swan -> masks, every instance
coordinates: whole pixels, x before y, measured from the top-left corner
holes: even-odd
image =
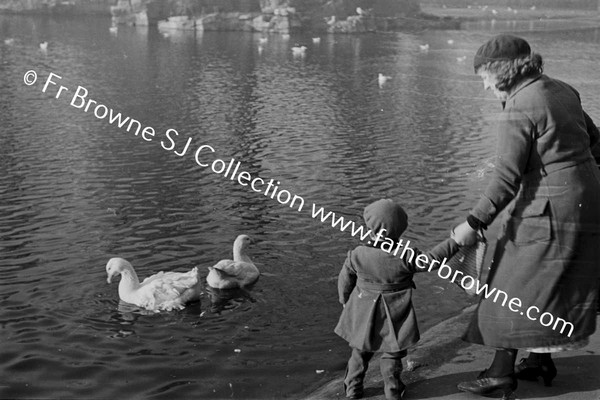
[[[48,48],[48,42],[46,41],[39,44],[40,48],[40,49],[42,52],[46,52]]]
[[[109,32],[114,35],[116,35],[118,32],[118,27],[115,25],[111,25],[113,26],[109,27]]]
[[[429,44],[422,44],[424,45],[419,45],[421,51],[428,51],[429,49]]]
[[[115,275],[122,274],[118,290],[119,296],[122,301],[133,304],[139,307],[157,312],[162,310],[169,311],[176,309],[183,309],[186,303],[199,300],[201,293],[199,274],[196,267],[186,273],[176,272],[160,272],[144,279],[141,283],[131,263],[122,258],[111,258],[106,265],[107,282],[111,284],[111,280]]]
[[[228,289],[244,287],[251,285],[258,280],[260,273],[258,269],[251,260],[246,252],[247,248],[252,241],[248,235],[239,235],[234,242],[233,247],[233,260],[222,260],[213,266],[208,268],[209,273],[206,279],[208,285],[213,288],[220,289]]]

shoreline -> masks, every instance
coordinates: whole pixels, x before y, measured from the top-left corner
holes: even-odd
[[[408,352],[408,356],[403,361],[402,381],[408,386],[426,380],[428,376],[445,363],[456,356],[460,350],[466,348],[470,344],[461,340],[461,335],[465,331],[477,304],[467,307],[459,314],[443,321],[424,332],[418,343]],[[380,374],[379,363],[380,355],[375,355],[370,363],[365,379],[365,398],[370,398],[378,400],[385,400],[383,393],[383,382]],[[302,400],[345,399],[343,391],[343,376],[339,376],[306,396]]]
[[[458,391],[457,384],[462,381],[474,380],[479,372],[488,367],[494,355],[494,348],[463,342],[460,337],[465,330],[477,305],[473,305],[464,309],[462,313],[446,320],[426,331],[416,346],[409,353],[403,364],[402,380],[407,386],[404,399],[457,400],[480,400],[486,397]],[[600,370],[600,334],[598,330],[589,337],[590,343],[582,349],[556,353],[552,355],[559,373],[550,387],[545,387],[541,381],[518,381],[518,387],[515,392],[517,399],[540,400],[556,399],[561,400],[600,400],[600,380],[597,375]],[[385,400],[382,380],[379,368],[379,357],[377,354],[371,362],[364,381],[364,399]],[[301,399],[306,400],[342,400],[346,398],[343,388],[343,373],[339,376]],[[596,323],[600,328],[600,311],[596,316]],[[521,351],[516,360],[526,356],[527,352]]]

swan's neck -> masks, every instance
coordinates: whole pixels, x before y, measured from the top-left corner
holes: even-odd
[[[245,262],[252,263],[251,259],[250,258],[246,253],[246,249],[241,246],[234,246],[233,253],[234,261],[239,262]]]
[[[134,270],[126,269],[121,272],[121,279],[119,285],[119,293],[120,295],[132,292],[139,288],[140,285],[138,277]]]

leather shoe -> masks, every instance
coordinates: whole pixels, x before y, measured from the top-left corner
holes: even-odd
[[[499,378],[491,377],[487,377],[481,378],[471,381],[462,382],[457,385],[458,389],[462,391],[474,393],[474,394],[485,395],[489,394],[497,390],[502,390],[505,397],[510,396],[517,387],[517,380],[512,376],[508,376]]]

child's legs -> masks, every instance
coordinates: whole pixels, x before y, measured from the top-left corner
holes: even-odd
[[[347,395],[362,394],[363,386],[363,380],[367,370],[369,362],[373,355],[373,353],[359,350],[353,347],[352,353],[347,365],[346,374],[344,381],[344,385]]]
[[[406,356],[407,352],[406,350],[395,353],[383,353],[381,357],[380,364],[381,373],[384,381],[384,391],[387,400],[394,400],[401,399],[401,396],[405,388],[405,386],[401,380],[402,364],[402,358]]]

